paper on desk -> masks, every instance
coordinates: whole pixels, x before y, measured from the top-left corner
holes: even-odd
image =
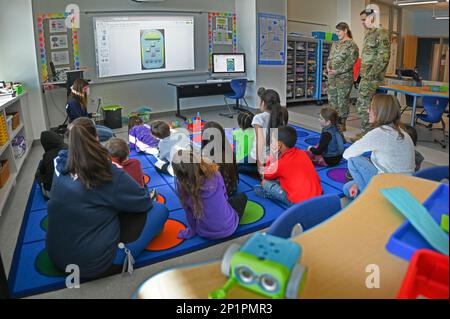
[[[438,251],[448,256],[449,254],[449,239],[439,225],[436,223],[423,205],[417,201],[417,199],[406,190],[400,187],[380,190],[382,194],[408,219],[413,226],[427,241],[430,245]]]

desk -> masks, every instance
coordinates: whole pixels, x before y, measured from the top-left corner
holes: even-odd
[[[177,100],[177,109],[176,116],[185,120],[186,122],[186,117],[181,114],[180,109],[180,99],[187,98],[218,95],[223,95],[227,93],[232,93],[233,91],[230,85],[231,79],[230,81],[216,82],[199,81],[197,82],[171,82],[167,84],[176,88]],[[239,107],[239,102],[237,101],[235,106]]]
[[[397,85],[387,85],[385,86],[380,86],[379,89],[386,92],[391,91],[397,93],[395,94],[401,93],[412,96],[414,97],[412,114],[411,117],[411,126],[415,127],[415,121],[417,105],[417,97],[443,97],[448,99],[448,93],[438,92],[433,92],[425,90],[420,87],[413,87]]]
[[[301,263],[308,267],[308,275],[304,289],[300,296],[306,299],[384,299],[396,298],[408,267],[407,262],[389,253],[385,246],[393,232],[404,222],[404,218],[383,196],[379,191],[380,189],[401,186],[410,191],[420,202],[424,202],[441,184],[413,177],[394,174],[384,174],[374,177],[365,192],[349,206],[326,222],[294,238],[303,248]],[[223,286],[227,280],[220,272],[220,262],[213,262],[205,264],[170,270],[156,275],[145,282],[137,292],[137,298],[171,298],[186,299],[207,298],[209,292]],[[367,278],[366,267],[372,264],[379,265],[381,273],[380,289],[368,289],[365,284]],[[230,299],[243,298],[261,298],[238,287],[233,287],[229,294]]]

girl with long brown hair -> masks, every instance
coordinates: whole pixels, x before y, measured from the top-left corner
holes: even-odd
[[[73,84],[71,88],[71,92],[69,96],[68,103],[66,107],[69,123],[71,123],[78,118],[82,117],[91,118],[93,117],[93,113],[88,113],[87,107],[88,105],[88,96],[90,91],[89,84],[86,80],[82,79],[76,79]],[[100,141],[106,141],[110,139],[114,135],[112,130],[106,126],[100,125],[96,125],[97,132],[99,137]]]
[[[222,177],[216,164],[206,161],[192,151],[185,150],[175,154],[172,165],[176,178],[176,186],[178,195],[185,211],[189,227],[178,234],[178,238],[188,239],[198,235],[205,238],[212,239],[218,239],[225,238],[233,234],[239,225],[239,221],[243,216],[247,202],[247,196],[241,193],[230,199],[228,199],[226,188]]]
[[[79,265],[81,278],[95,278],[119,272],[125,260],[133,260],[125,255],[137,257],[151,240],[155,236],[161,231],[168,216],[168,211],[165,206],[152,202],[146,189],[140,186],[128,174],[111,163],[108,152],[99,142],[95,126],[90,119],[82,117],[70,124],[68,151],[61,151],[55,161],[55,172],[51,192],[51,198],[48,203],[48,228],[46,240],[46,248],[50,258],[57,268],[65,271],[67,265],[74,264]]]
[[[413,174],[415,167],[415,155],[413,142],[409,135],[404,131],[401,121],[400,107],[397,100],[394,96],[390,95],[379,94],[374,97],[369,112],[369,121],[373,128],[361,139],[356,142],[344,152],[343,157],[348,160],[348,168],[354,180],[347,183],[344,187],[344,192],[346,196],[353,199],[366,188],[372,177],[379,174],[384,173]],[[367,152],[371,152],[370,160],[362,155]]]

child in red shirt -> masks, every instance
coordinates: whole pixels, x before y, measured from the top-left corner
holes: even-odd
[[[319,177],[311,160],[305,152],[295,147],[297,136],[296,130],[289,126],[283,126],[278,129],[278,139],[274,133],[271,142],[271,154],[264,171],[264,178],[260,186],[255,187],[255,191],[258,196],[278,200],[289,206],[319,196],[323,193]]]
[[[110,154],[112,163],[116,165],[117,167],[123,169],[127,173],[142,187],[146,186],[145,181],[144,173],[142,169],[141,164],[138,159],[128,159],[129,154],[130,152],[127,144],[124,140],[117,138],[112,138],[107,142],[105,146],[109,153]]]

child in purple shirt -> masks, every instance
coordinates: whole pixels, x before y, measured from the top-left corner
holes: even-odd
[[[244,213],[247,202],[247,196],[242,193],[238,194],[232,198],[228,199],[226,188],[222,177],[216,164],[211,163],[207,163],[199,159],[198,156],[191,151],[183,151],[181,155],[177,155],[172,164],[176,178],[176,184],[178,195],[186,214],[189,227],[179,232],[178,237],[184,239],[189,239],[197,235],[209,239],[221,239],[230,236],[235,232]]]
[[[130,149],[134,149],[138,152],[144,152],[151,155],[158,155],[158,145],[160,140],[152,135],[151,128],[149,125],[144,124],[143,120],[138,116],[133,116],[129,118],[128,130],[129,129],[129,144]]]

